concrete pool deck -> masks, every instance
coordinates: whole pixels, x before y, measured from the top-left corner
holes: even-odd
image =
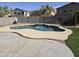
[[[37,40],[26,38],[25,38],[14,33],[0,33],[0,57],[74,57],[73,53],[72,52],[66,45],[56,41],[52,40],[45,39],[44,41],[43,39],[39,40],[37,38]]]
[[[33,25],[31,24],[23,24],[19,25],[15,25],[2,27],[0,28],[0,32],[13,32],[18,33],[24,36],[24,37],[35,38],[47,38],[59,40],[64,40],[68,39],[68,36],[73,32],[70,30],[57,25],[48,24],[48,25],[57,26],[63,29],[64,29],[66,30],[62,32],[58,32],[50,31],[51,32],[47,31],[40,31],[32,29],[10,29],[10,27],[15,26],[29,25]]]

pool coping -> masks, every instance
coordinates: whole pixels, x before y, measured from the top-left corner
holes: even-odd
[[[19,30],[17,29],[18,30],[14,29],[10,29],[10,27],[15,26],[29,25],[34,25],[32,24],[17,24],[19,25],[6,26],[0,28],[0,32],[11,32],[18,33],[23,36],[25,37],[34,38],[45,38],[49,39],[62,40],[67,40],[69,35],[73,33],[72,32],[70,29],[67,29],[61,26],[53,24],[47,24],[45,25],[57,26],[62,29],[65,29],[65,31],[61,32],[48,32],[50,31],[46,32],[47,31],[43,32],[45,31],[40,31],[32,29],[26,29],[28,30],[24,29]]]

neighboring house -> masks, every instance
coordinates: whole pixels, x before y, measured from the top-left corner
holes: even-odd
[[[17,8],[15,9],[14,10],[14,15],[17,16],[24,16],[29,17],[30,16],[30,12],[28,11]]]
[[[74,17],[76,12],[79,12],[79,3],[74,2],[70,2],[72,3],[69,3],[65,5],[58,8],[57,7],[57,12],[56,16],[58,20],[59,23],[62,24],[66,25],[70,25],[74,24],[75,20],[75,18]],[[78,24],[79,22],[79,21],[77,22]]]

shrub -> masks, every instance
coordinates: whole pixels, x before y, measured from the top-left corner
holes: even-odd
[[[0,14],[0,17],[2,17],[6,14]]]

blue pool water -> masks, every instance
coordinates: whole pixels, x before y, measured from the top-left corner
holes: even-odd
[[[57,26],[50,26],[42,24],[37,24],[33,25],[28,25],[18,26],[14,26],[10,28],[13,29],[33,29],[41,31],[65,31],[65,30],[60,28]]]

